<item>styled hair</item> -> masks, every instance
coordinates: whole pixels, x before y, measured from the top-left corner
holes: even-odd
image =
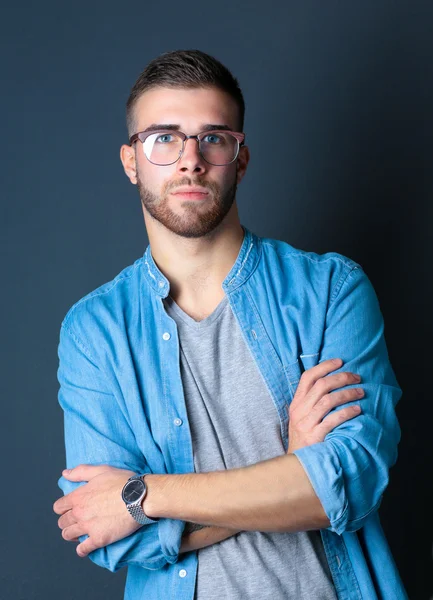
[[[178,50],[164,53],[150,62],[141,73],[132,88],[126,104],[126,118],[129,137],[135,133],[135,105],[139,97],[148,90],[159,87],[180,88],[189,89],[214,87],[227,93],[236,101],[239,111],[239,126],[238,131],[242,131],[244,123],[245,105],[242,93],[237,80],[223,64],[213,57],[199,50]]]

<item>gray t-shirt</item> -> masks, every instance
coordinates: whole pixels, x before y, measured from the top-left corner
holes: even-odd
[[[272,399],[244,339],[226,295],[209,317],[197,322],[187,314],[169,296],[163,300],[166,312],[177,323],[180,345],[180,365],[188,418],[191,430],[195,472],[203,472],[244,467],[286,453],[281,439],[279,418]],[[246,600],[250,599],[273,600],[336,600],[336,594],[319,531],[289,533],[246,531],[198,551],[198,566],[194,600]],[[192,531],[195,527],[187,522],[185,531]]]

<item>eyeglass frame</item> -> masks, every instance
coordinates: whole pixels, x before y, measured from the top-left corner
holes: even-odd
[[[175,163],[180,159],[184,152],[185,146],[185,141],[189,139],[195,139],[198,143],[198,150],[200,155],[204,161],[213,166],[226,166],[233,163],[237,159],[241,147],[244,146],[245,140],[245,133],[241,132],[236,132],[229,130],[209,130],[201,132],[196,135],[186,135],[183,131],[168,129],[159,129],[157,130],[145,131],[139,132],[131,136],[129,140],[129,145],[132,146],[137,141],[141,141],[144,145],[144,141],[151,135],[156,133],[160,134],[164,133],[177,134],[182,140],[182,148],[176,160],[170,163],[160,165],[160,164],[152,162],[147,156],[145,152],[143,153],[149,162],[157,166],[168,166]],[[216,165],[206,160],[200,149],[200,136],[208,135],[216,133],[227,133],[235,137],[238,143],[237,151],[233,159],[228,163],[221,165]]]

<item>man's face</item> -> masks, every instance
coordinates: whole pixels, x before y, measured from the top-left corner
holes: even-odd
[[[206,162],[198,152],[198,141],[191,139],[185,142],[184,152],[179,160],[171,165],[159,166],[149,162],[143,152],[143,145],[140,140],[135,143],[135,150],[128,146],[122,146],[121,155],[125,170],[132,183],[137,184],[146,219],[146,212],[172,232],[187,238],[198,238],[211,232],[222,222],[232,207],[235,197],[237,185],[244,175],[249,156],[247,147],[241,148],[237,161],[225,166],[215,166]],[[162,129],[167,125],[177,125],[181,131],[188,135],[195,135],[205,130],[207,125],[227,126],[233,131],[238,131],[238,108],[234,100],[225,92],[212,88],[186,89],[173,89],[161,87],[145,92],[138,100],[135,106],[135,132],[143,131],[151,125],[158,124]],[[198,198],[175,195],[179,187],[198,186],[206,189],[207,194]]]

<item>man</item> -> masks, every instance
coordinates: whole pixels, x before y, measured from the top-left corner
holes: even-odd
[[[337,253],[317,254],[296,249],[285,242],[259,237],[240,224],[235,197],[237,186],[245,175],[250,156],[243,131],[244,103],[237,81],[221,63],[199,51],[167,52],[150,63],[139,77],[126,104],[130,145],[123,145],[120,154],[125,173],[139,191],[149,243],[142,258],[72,306],[62,323],[59,348],[59,402],[64,410],[67,463],[73,470],[64,473],[58,483],[66,495],[54,504],[64,539],[79,542],[76,552],[113,571],[128,565],[125,598],[192,599],[345,599],[407,598],[379,522],[378,510],[397,451],[400,432],[394,409],[402,393],[388,359],[382,317],[373,287],[359,264]]]

